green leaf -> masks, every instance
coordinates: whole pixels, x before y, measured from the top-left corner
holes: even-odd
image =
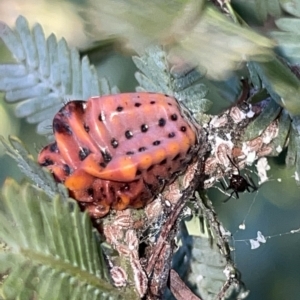
[[[292,135],[289,134],[291,129],[291,119],[287,111],[283,110],[280,115],[278,119],[278,133],[277,137],[273,139],[273,141],[268,145],[273,149],[269,156],[277,156],[282,152],[284,148],[287,144],[288,143],[288,147],[290,147],[290,142],[288,142],[288,138]]]
[[[100,299],[120,299],[127,296],[125,291],[121,293],[109,283],[108,274],[98,239],[93,233],[90,219],[86,213],[81,213],[77,204],[71,199],[63,199],[59,196],[50,199],[42,190],[37,190],[27,183],[20,186],[9,178],[4,184],[0,204],[0,239],[6,243],[9,248],[7,252],[0,252],[1,270],[9,271],[9,275],[4,281],[1,287],[1,293],[5,299],[29,299],[33,297],[37,299]]]
[[[52,133],[51,127],[54,114],[59,110],[66,101],[76,99],[88,99],[90,96],[107,94],[112,92],[106,79],[99,80],[94,67],[90,65],[88,58],[85,55],[81,60],[77,50],[69,48],[64,38],[57,42],[55,35],[51,34],[46,40],[41,26],[37,24],[30,30],[27,22],[25,18],[21,16],[16,20],[16,30],[11,30],[5,23],[0,23],[0,36],[5,44],[17,61],[15,64],[10,64],[0,65],[0,90],[6,92],[6,101],[13,103],[18,102],[14,110],[18,118],[25,117],[29,123],[37,124],[37,132],[41,134],[47,134]]]
[[[233,7],[237,12],[248,24],[263,25],[267,21],[270,16],[274,17],[278,17],[284,14],[284,13],[280,5],[280,0],[249,0],[245,1],[237,0],[232,0],[231,3]]]
[[[274,17],[278,17],[282,14],[282,10],[279,2],[281,1],[277,0],[267,0],[267,6],[268,14]]]
[[[264,22],[267,18],[268,13],[267,6],[267,1],[265,0],[255,0],[255,3],[256,13],[260,21]]]
[[[281,7],[288,13],[297,17],[300,17],[300,1],[298,0],[280,0]]]
[[[252,62],[250,63],[256,71],[265,87],[272,98],[274,100],[281,106],[288,110],[291,115],[300,115],[300,109],[299,98],[298,96],[300,92],[300,82],[298,78],[291,72],[289,68],[282,63],[276,58],[272,60],[258,63],[259,62]]]
[[[86,9],[85,20],[93,30],[90,34],[99,40],[99,34],[103,38],[118,38],[126,43],[126,47],[133,49],[140,53],[152,45],[167,45],[173,60],[183,59],[194,65],[199,65],[205,68],[208,76],[217,80],[226,78],[234,70],[240,68],[240,62],[248,58],[254,59],[258,55],[269,54],[274,42],[249,29],[240,27],[232,22],[204,1],[194,0],[181,0],[141,2],[136,0],[114,0],[104,0],[100,2],[94,1],[91,7]]]
[[[0,141],[4,146],[6,153],[14,159],[18,165],[21,171],[29,178],[30,178],[36,187],[41,189],[51,198],[58,194],[65,198],[68,197],[68,192],[65,187],[61,184],[57,184],[54,179],[52,174],[45,168],[41,168],[34,159],[33,157],[18,138],[11,136],[9,137],[9,141],[7,141],[0,135]]]
[[[232,263],[222,252],[218,246],[218,238],[222,238],[209,226],[212,226],[206,218],[207,216],[204,217],[194,216],[191,220],[185,223],[189,234],[182,235],[182,247],[178,250],[183,253],[175,254],[176,263],[174,266],[189,283],[203,299],[218,299],[219,294],[227,280],[230,271],[233,273],[237,272],[234,268]],[[226,292],[224,299],[245,299],[241,296],[248,293],[242,284],[230,287]],[[181,272],[185,269],[185,274]],[[185,253],[181,250],[185,249]]]
[[[293,139],[293,145],[295,153],[295,157],[296,161],[295,166],[296,167],[295,174],[295,178],[296,182],[300,187],[300,117],[298,116],[293,119],[292,125],[293,131],[292,129]]]
[[[286,58],[286,60],[292,64],[296,64],[300,62],[300,48],[299,41],[300,37],[299,33],[288,32],[284,32],[274,31],[269,34],[276,40],[278,44],[277,48],[276,48],[278,53],[285,58]]]
[[[281,30],[283,31],[292,32],[297,34],[299,33],[300,19],[296,18],[287,17],[283,17],[276,20],[275,21],[276,26]]]
[[[170,70],[167,59],[166,54],[162,49],[163,48],[157,46],[148,48],[144,55],[139,56],[141,57],[134,56],[133,60],[136,65],[143,73],[137,72],[135,76],[140,85],[137,89],[137,91],[147,91],[163,93],[173,96],[191,111],[195,116],[208,110],[211,105],[211,101],[205,98],[208,92],[206,85],[201,82],[203,75],[198,70],[194,68],[181,72],[176,71],[174,68]]]
[[[276,25],[281,31],[274,31],[270,32],[270,36],[274,38],[277,43],[277,52],[282,56],[286,58],[289,63],[293,64],[298,64],[300,61],[300,57],[299,50],[300,52],[299,41],[300,36],[299,33],[300,19],[298,18],[284,17],[274,21]]]
[[[269,101],[264,108],[263,112],[259,114],[259,116],[252,122],[247,127],[244,133],[243,137],[244,141],[248,141],[253,139],[259,136],[267,127],[279,114],[281,110],[281,107],[274,101],[270,98],[268,98]]]
[[[293,128],[293,126],[292,125],[291,130],[289,141],[287,154],[285,159],[285,163],[287,166],[288,167],[292,167],[296,165],[297,155],[297,149],[296,136],[297,136],[296,132]]]

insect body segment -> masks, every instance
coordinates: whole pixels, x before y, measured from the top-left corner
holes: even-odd
[[[87,101],[72,101],[65,105],[55,116],[53,122],[53,129],[56,141],[46,147],[40,152],[38,160],[41,165],[50,169],[57,181],[65,183],[69,190],[71,195],[76,199],[96,217],[101,217],[108,213],[110,207],[117,209],[124,209],[128,207],[138,208],[144,206],[158,194],[164,185],[173,181],[179,173],[184,171],[195,155],[199,148],[198,133],[188,112],[181,108],[178,102],[173,98],[165,95],[152,93],[129,93],[91,98]]]

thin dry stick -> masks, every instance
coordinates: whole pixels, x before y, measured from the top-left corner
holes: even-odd
[[[177,272],[173,269],[171,269],[170,274],[170,285],[169,287],[171,291],[177,300],[188,300],[186,299],[193,300],[202,300],[202,298],[200,298],[193,294],[192,292],[181,279]]]

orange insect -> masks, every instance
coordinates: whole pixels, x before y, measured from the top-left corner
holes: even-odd
[[[109,212],[110,208],[121,210],[128,208],[141,208],[151,201],[168,184],[175,180],[178,175],[186,170],[187,166],[193,159],[199,148],[199,136],[193,119],[188,111],[180,106],[176,99],[166,95],[154,93],[127,93],[98,97],[92,97],[87,101],[72,101],[66,104],[55,116],[53,122],[53,129],[55,141],[42,149],[38,157],[39,164],[46,167],[51,171],[58,182],[63,182],[69,190],[71,195],[95,218],[103,217]]]

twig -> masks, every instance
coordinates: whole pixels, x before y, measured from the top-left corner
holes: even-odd
[[[188,300],[186,299],[193,300],[202,300],[202,298],[198,297],[192,293],[192,292],[181,279],[177,272],[173,269],[171,269],[170,274],[169,287],[171,291],[177,300]]]

